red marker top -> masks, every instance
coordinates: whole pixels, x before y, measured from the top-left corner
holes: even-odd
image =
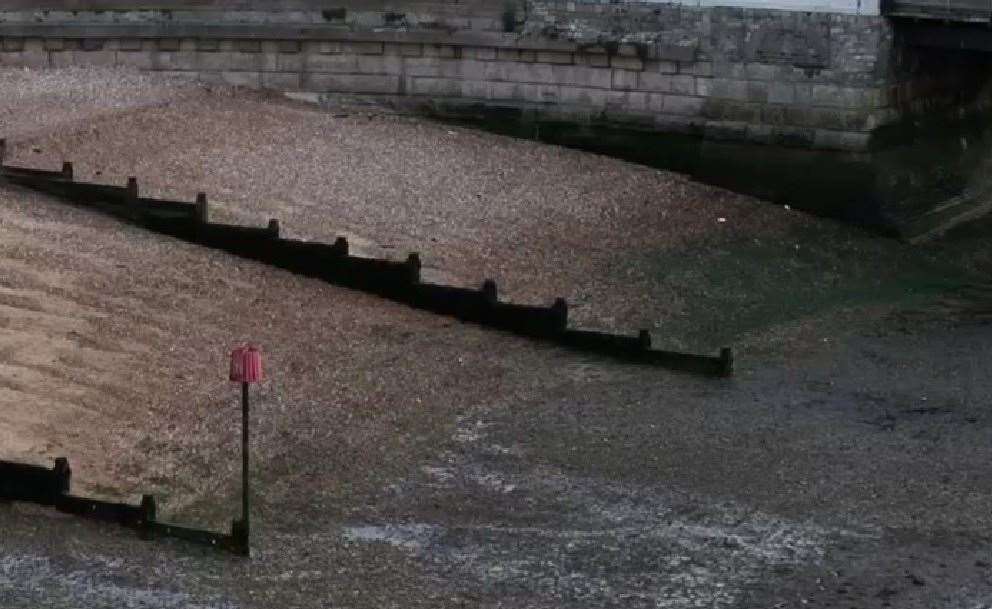
[[[254,346],[243,346],[233,350],[231,354],[230,379],[233,382],[250,383],[257,383],[261,381],[263,377],[262,371],[261,352]]]

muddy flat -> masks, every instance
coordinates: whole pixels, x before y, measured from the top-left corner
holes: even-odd
[[[216,219],[260,226],[274,216],[290,236],[330,241],[345,234],[362,254],[393,257],[420,251],[430,278],[470,286],[495,277],[507,299],[545,303],[565,295],[580,327],[627,332],[650,328],[656,346],[708,353],[730,343],[738,352],[738,373],[733,379],[710,379],[611,362],[457,322],[158,235],[9,185],[0,188],[0,458],[42,463],[69,456],[76,492],[129,501],[154,492],[164,520],[225,530],[239,510],[239,414],[237,389],[226,381],[227,351],[238,342],[257,341],[265,353],[267,380],[255,390],[252,437],[255,478],[253,553],[247,560],[178,542],[143,542],[126,530],[80,521],[26,503],[0,505],[0,605],[7,607],[958,607],[972,609],[992,604],[992,475],[992,383],[988,224],[979,221],[932,245],[913,246],[622,161],[369,109],[330,112],[273,97],[120,71],[0,71],[0,130],[8,139],[8,163],[55,168],[72,159],[79,180],[116,183],[137,175],[143,193],[189,199],[208,192]]]

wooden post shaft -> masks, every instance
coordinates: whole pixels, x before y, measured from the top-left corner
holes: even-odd
[[[242,522],[244,529],[244,535],[246,546],[249,538],[250,527],[249,522],[249,420],[249,384],[243,381],[242,386],[242,455],[243,459],[242,468],[242,476],[243,480],[242,487]]]

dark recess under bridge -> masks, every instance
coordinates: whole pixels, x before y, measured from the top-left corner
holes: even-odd
[[[913,46],[971,51],[992,52],[992,0],[883,0],[881,4],[882,14],[893,19],[899,33],[907,43]]]

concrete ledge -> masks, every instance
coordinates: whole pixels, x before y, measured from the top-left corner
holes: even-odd
[[[569,52],[596,48],[590,45],[539,38],[522,38],[517,35],[492,32],[350,32],[327,26],[194,24],[39,24],[0,23],[0,38],[64,38],[81,39],[134,38],[157,39],[180,38],[203,39],[267,39],[280,40],[357,42],[362,43],[427,44]]]
[[[459,98],[466,103],[494,106],[513,105],[528,111],[537,105],[548,116],[594,117],[664,132],[685,132],[687,127],[705,138],[802,146],[815,149],[850,150],[868,143],[868,135],[909,115],[952,104],[965,84],[976,80],[977,70],[955,69],[920,80],[877,69],[891,53],[890,28],[881,18],[798,13],[787,11],[691,7],[680,9],[681,19],[652,34],[645,43],[594,42],[588,43],[494,32],[452,31],[345,31],[333,25],[148,22],[134,23],[0,23],[0,65],[43,67],[118,65],[170,74],[188,74],[207,82],[299,92],[412,97],[415,104]],[[796,50],[808,42],[813,59]],[[701,37],[699,27],[712,32]]]
[[[117,65],[172,74],[187,73],[207,82],[291,92],[336,93],[382,96],[407,95],[417,100],[459,98],[474,104],[538,104],[550,115],[601,116],[613,121],[665,131],[678,122],[695,121],[703,137],[770,142],[779,131],[804,136],[785,138],[811,147],[846,148],[859,138],[832,137],[834,132],[866,133],[900,116],[892,107],[897,102],[869,68],[830,69],[829,60],[813,68],[797,68],[793,37],[807,34],[806,18],[787,11],[737,11],[697,8],[688,10],[675,38],[662,36],[647,43],[579,42],[496,32],[450,31],[346,31],[334,25],[298,24],[242,24],[211,22],[45,23],[0,23],[0,65],[50,66]],[[877,20],[852,18],[837,25],[835,35],[862,56],[870,57],[873,49],[852,44],[871,44],[870,29],[879,25]],[[761,36],[753,44],[745,42],[744,32],[753,27],[781,27],[789,36]],[[709,40],[691,32],[708,22],[716,29]],[[906,98],[926,96],[927,92],[907,88]],[[815,129],[830,133],[814,138]]]

